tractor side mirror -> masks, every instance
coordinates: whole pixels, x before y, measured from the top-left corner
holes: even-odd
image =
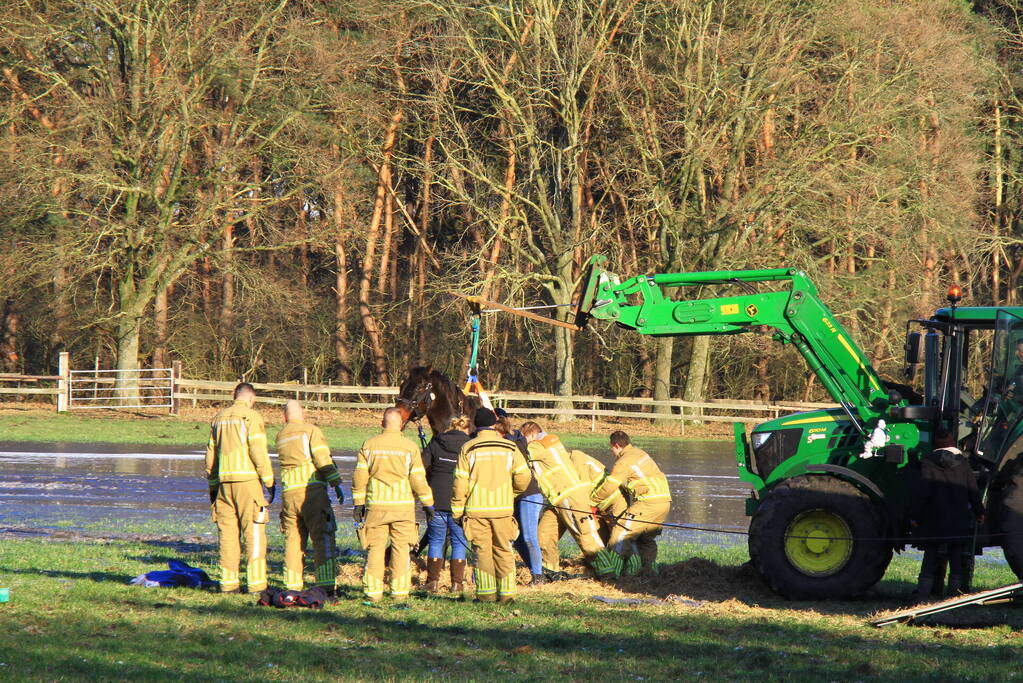
[[[904,345],[905,355],[905,375],[911,382],[915,377],[917,367],[921,361],[921,335],[919,331],[914,331],[907,334],[906,341]]]

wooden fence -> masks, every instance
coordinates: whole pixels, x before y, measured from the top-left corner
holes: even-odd
[[[504,408],[509,414],[524,417],[570,416],[590,420],[593,429],[598,418],[664,419],[682,422],[683,431],[686,422],[729,422],[758,423],[789,413],[833,407],[832,403],[784,402],[767,404],[749,400],[719,399],[697,402],[578,395],[570,396],[514,391],[496,391],[489,394],[494,405]],[[253,383],[263,404],[282,404],[292,398],[312,408],[378,410],[394,405],[397,387],[371,387],[281,382],[277,383]],[[53,396],[58,410],[66,409],[70,369],[65,359],[61,364],[61,374],[54,376],[0,374],[0,397],[7,395],[32,397]],[[230,401],[236,382],[189,379],[181,376],[180,364],[175,363],[172,413],[184,403],[196,407],[201,404]],[[658,407],[667,408],[666,412],[654,412]]]
[[[831,403],[788,402],[767,404],[747,400],[713,399],[703,402],[690,402],[679,400],[660,401],[642,398],[612,398],[600,396],[558,396],[551,394],[509,391],[493,391],[489,396],[494,405],[503,407],[510,415],[546,417],[564,415],[590,420],[593,428],[598,418],[665,419],[684,422],[690,421],[759,423],[785,414],[835,406]],[[253,383],[263,403],[282,404],[291,399],[301,400],[305,406],[317,408],[379,410],[393,405],[398,387],[372,387],[290,383]],[[229,401],[235,383],[187,379],[177,379],[174,396],[177,402],[190,402],[194,406],[204,401]],[[653,412],[657,406],[667,407],[670,412],[658,413]]]

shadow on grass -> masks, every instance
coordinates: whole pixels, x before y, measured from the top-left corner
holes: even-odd
[[[143,541],[144,545],[172,550],[177,552],[186,553],[216,553],[219,545],[215,542],[195,542],[179,540],[164,540],[147,540]]]
[[[126,583],[134,576],[110,572],[97,571],[89,572],[79,572],[60,570],[34,569],[0,567],[0,575],[8,574],[19,575],[42,576],[53,578],[61,578],[81,580],[90,580],[96,582],[109,582]]]
[[[941,643],[940,657],[931,643],[906,643],[896,650],[877,631],[867,630],[847,634],[823,633],[818,625],[795,623],[759,624],[698,611],[675,614],[638,613],[583,605],[518,602],[519,617],[494,605],[454,607],[434,601],[414,601],[410,610],[366,609],[355,603],[342,603],[322,611],[274,610],[224,600],[216,604],[164,606],[159,613],[172,621],[166,626],[142,622],[131,627],[131,637],[102,637],[89,642],[89,659],[125,660],[147,646],[146,661],[127,670],[102,662],[85,662],[59,643],[18,637],[22,659],[44,661],[62,673],[100,678],[136,679],[186,677],[190,680],[222,680],[226,674],[256,681],[300,677],[363,679],[415,679],[452,677],[544,681],[555,679],[605,680],[629,672],[653,679],[688,679],[697,675],[818,680],[825,669],[829,680],[888,676],[910,657],[915,665],[899,678],[951,678],[966,672],[988,678],[1013,666],[1015,651],[955,643]],[[180,629],[181,623],[205,625],[202,629]],[[429,614],[434,609],[451,613]]]

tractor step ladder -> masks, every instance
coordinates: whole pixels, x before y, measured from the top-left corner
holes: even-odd
[[[999,600],[1005,600],[1023,596],[1023,583],[1015,583],[998,588],[961,596],[943,601],[915,607],[872,620],[868,623],[877,627],[903,622],[909,622],[921,617],[928,616],[949,611],[970,605],[980,605]]]

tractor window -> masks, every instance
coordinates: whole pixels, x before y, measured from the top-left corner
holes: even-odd
[[[969,334],[969,345],[964,358],[964,370],[962,380],[963,387],[974,397],[979,400],[985,393],[989,378],[988,370],[991,364],[993,343],[995,334],[993,330],[971,330]]]
[[[991,462],[997,462],[1007,445],[1006,441],[1023,414],[1023,319],[1001,309],[998,314],[987,394],[984,403],[981,430],[981,445],[978,455]]]

